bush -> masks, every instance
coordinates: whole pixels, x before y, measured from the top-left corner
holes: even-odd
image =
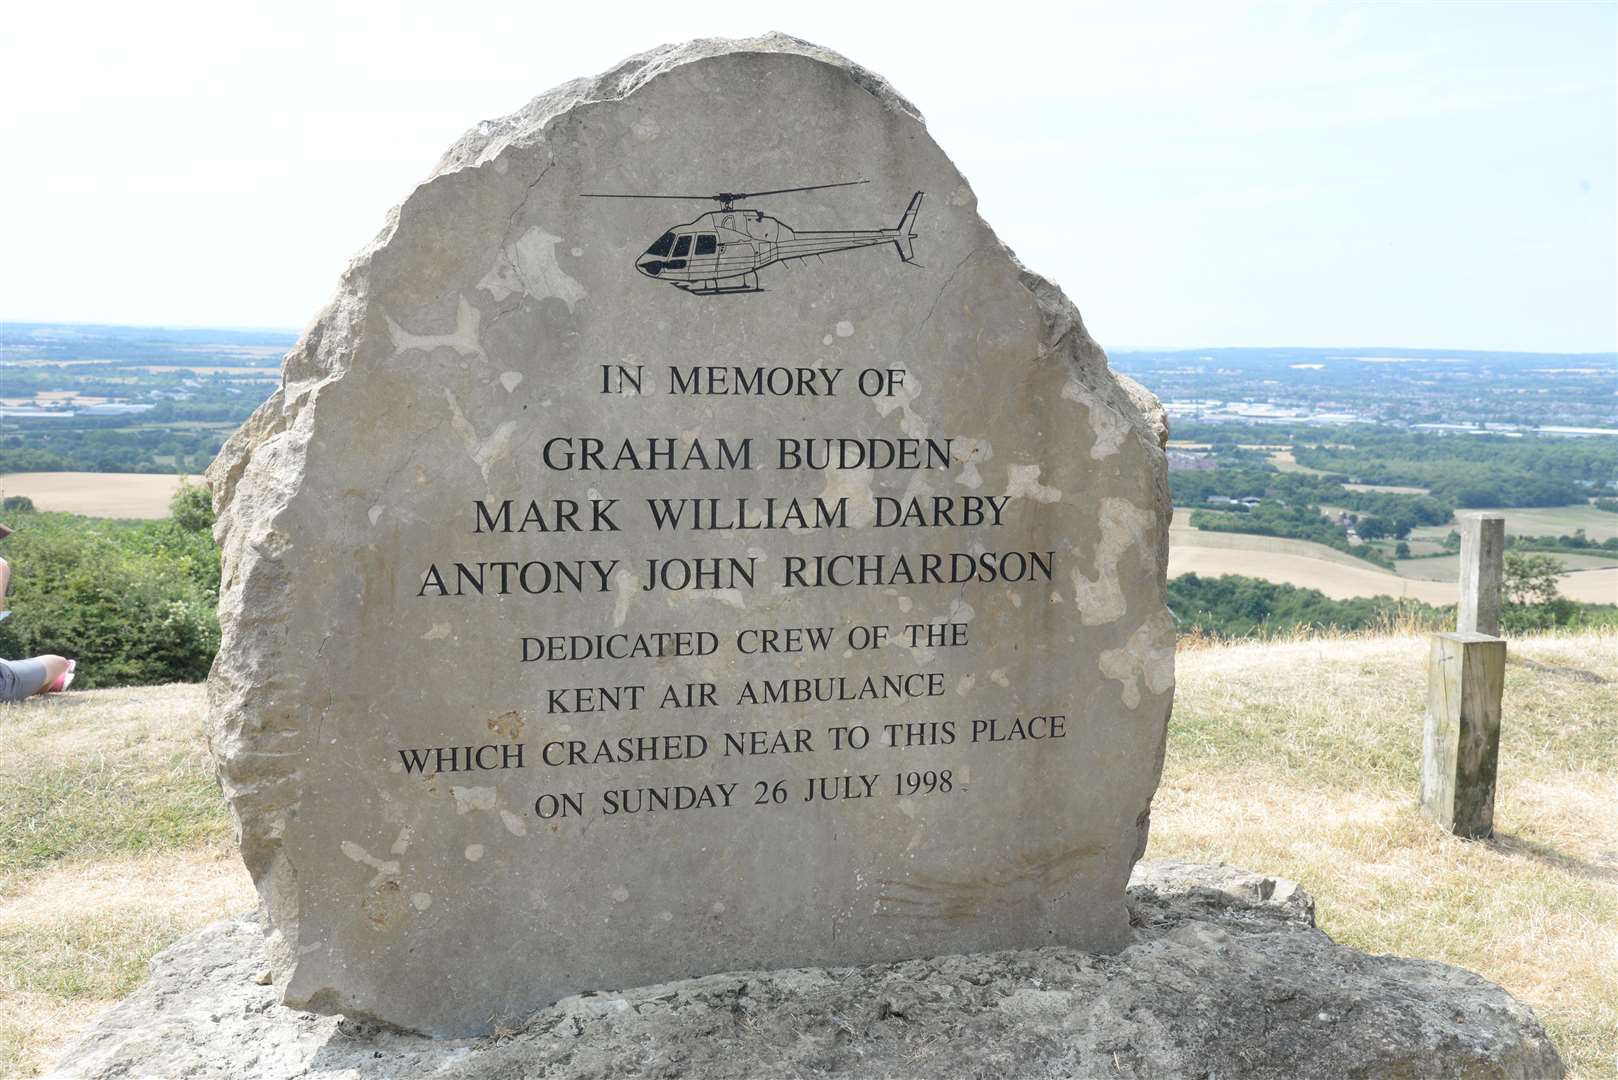
[[[14,569],[8,602],[14,614],[0,625],[0,656],[14,658],[53,653],[79,660],[75,685],[86,688],[205,679],[221,638],[216,613],[220,558],[211,538],[211,507],[200,513],[195,489],[181,490],[174,499],[175,517],[154,522],[130,523],[65,514],[24,512],[8,523],[18,531],[6,541],[5,554]]]
[[[1182,633],[1194,629],[1214,637],[1239,637],[1284,634],[1307,628],[1343,630],[1377,629],[1408,624],[1438,627],[1453,619],[1448,609],[1390,597],[1377,597],[1334,600],[1317,590],[1235,575],[1208,577],[1188,573],[1168,581],[1168,602]]]

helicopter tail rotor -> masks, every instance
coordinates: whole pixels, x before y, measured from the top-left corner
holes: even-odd
[[[925,193],[919,191],[914,194],[894,231],[894,242],[902,262],[913,263],[915,259],[913,244],[917,234],[912,231]]]

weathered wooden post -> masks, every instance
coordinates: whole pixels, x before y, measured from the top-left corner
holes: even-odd
[[[1459,573],[1460,594],[1457,631],[1498,636],[1500,627],[1501,589],[1503,578],[1504,516],[1499,514],[1468,514],[1460,518],[1462,542]]]
[[[1506,644],[1498,635],[1503,574],[1504,522],[1502,515],[1468,515],[1463,517],[1458,632],[1433,635],[1429,666],[1429,692],[1424,734],[1421,800],[1424,811],[1448,831],[1465,838],[1486,838],[1492,835]]]

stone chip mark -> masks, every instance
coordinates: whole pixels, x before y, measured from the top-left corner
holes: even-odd
[[[1065,384],[1062,393],[1063,398],[1083,405],[1087,408],[1094,439],[1090,452],[1091,459],[1102,460],[1117,454],[1130,430],[1129,421],[1108,403],[1095,391],[1074,377]]]
[[[479,338],[480,312],[462,296],[458,300],[455,330],[449,334],[433,335],[429,334],[419,335],[408,332],[389,316],[386,321],[394,346],[394,356],[398,357],[409,351],[420,351],[430,353],[439,348],[448,347],[463,357],[475,356],[484,359],[484,354]]]
[[[470,786],[452,786],[451,791],[455,804],[457,815],[463,815],[476,811],[493,811],[496,805],[497,791],[492,787]]]
[[[561,268],[554,249],[562,240],[535,226],[529,229],[514,243],[503,247],[493,267],[478,284],[479,288],[489,292],[498,303],[519,292],[532,299],[557,298],[565,303],[571,313],[577,303],[588,295],[584,287]]]
[[[1094,560],[1095,575],[1091,577],[1076,566],[1072,572],[1076,603],[1081,610],[1081,621],[1086,627],[1114,622],[1126,614],[1127,602],[1119,577],[1119,562],[1126,552],[1138,551],[1147,565],[1155,565],[1156,542],[1152,533],[1152,518],[1149,512],[1124,499],[1111,497],[1103,499],[1100,510],[1100,538],[1096,546]]]
[[[377,872],[368,884],[374,888],[386,879],[397,878],[400,871],[400,863],[396,860],[382,860],[369,854],[363,847],[352,841],[341,841],[340,849],[345,856],[351,860],[369,867]]]
[[[1166,609],[1158,611],[1136,629],[1122,648],[1106,650],[1099,655],[1099,668],[1103,675],[1122,684],[1122,699],[1125,706],[1131,709],[1138,707],[1141,701],[1140,682],[1144,681],[1147,690],[1153,694],[1163,693],[1172,688],[1174,681],[1174,656],[1176,640],[1176,629],[1172,615]]]
[[[1037,463],[1029,465],[1008,465],[1006,496],[1013,499],[1020,498],[1028,498],[1041,503],[1052,503],[1060,501],[1063,495],[1060,489],[1041,483],[1039,479],[1043,467]]]
[[[445,387],[444,394],[452,412],[452,425],[466,446],[468,454],[479,469],[486,484],[490,478],[490,472],[494,464],[510,455],[512,439],[518,429],[515,421],[502,421],[488,438],[482,437],[465,415],[452,389]]]
[[[515,710],[510,710],[486,721],[486,726],[493,733],[514,741],[520,739],[524,730],[525,722],[521,713]]]

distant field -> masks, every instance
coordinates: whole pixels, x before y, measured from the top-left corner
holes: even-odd
[[[1250,534],[1199,530],[1191,526],[1189,521],[1190,511],[1178,508],[1174,513],[1171,529],[1171,548],[1180,546],[1215,549],[1227,549],[1251,552],[1289,554],[1356,568],[1378,569],[1371,564],[1354,556],[1322,544],[1299,540]]]
[[[1597,570],[1582,570],[1563,575],[1559,580],[1559,592],[1571,599],[1586,602],[1611,604],[1618,603],[1618,569],[1601,569]]]
[[[37,509],[116,518],[162,518],[168,515],[169,501],[185,477],[172,474],[141,474],[60,472],[56,473],[19,473],[0,476],[0,497],[17,495],[30,497]],[[199,482],[201,477],[191,476],[191,482]]]
[[[1591,539],[1599,541],[1618,536],[1618,515],[1598,510],[1589,505],[1577,506],[1457,510],[1457,515],[1480,513],[1504,514],[1506,533],[1517,535],[1570,535],[1582,527]],[[1421,527],[1413,531],[1413,536],[1441,540],[1455,525]]]
[[[1363,562],[1360,567],[1334,563],[1305,554],[1280,553],[1253,549],[1177,546],[1171,541],[1169,568],[1170,578],[1192,572],[1204,577],[1235,574],[1317,590],[1334,599],[1373,596],[1407,597],[1434,604],[1455,603],[1455,585],[1400,577]]]
[[[1279,449],[1272,452],[1269,456],[1269,460],[1279,472],[1302,473],[1313,475],[1325,475],[1324,471],[1302,465],[1297,462],[1292,449]]]
[[[1384,595],[1436,604],[1456,603],[1457,557],[1402,561],[1398,575],[1338,550],[1307,541],[1245,534],[1206,532],[1189,527],[1189,512],[1176,509],[1170,533],[1169,577],[1193,572],[1203,577],[1236,574],[1317,590],[1334,599]],[[1598,603],[1618,603],[1618,557],[1557,555],[1571,572],[1559,579],[1559,590],[1570,599]],[[1513,514],[1554,513],[1558,511],[1508,511],[1508,531]],[[1448,527],[1439,528],[1438,536],[1448,532]]]
[[[1429,558],[1402,560],[1397,563],[1399,575],[1412,579],[1438,581],[1456,581],[1458,576],[1459,554]],[[1577,572],[1618,568],[1618,554],[1569,554],[1559,553],[1545,553],[1560,562],[1566,571]]]
[[[1354,556],[1313,542],[1248,534],[1209,532],[1191,528],[1186,510],[1176,510],[1170,533],[1169,577],[1190,573],[1206,576],[1236,574],[1319,590],[1334,599],[1382,595],[1411,598],[1437,604],[1454,603],[1454,585],[1400,577]]]
[[[1428,488],[1411,486],[1366,484],[1346,483],[1341,486],[1350,491],[1421,495],[1431,494]]]

